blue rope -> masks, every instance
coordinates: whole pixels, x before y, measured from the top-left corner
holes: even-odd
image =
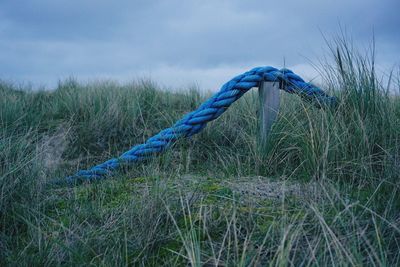
[[[235,77],[223,85],[219,92],[214,95],[206,101],[196,110],[185,115],[182,119],[178,121],[171,127],[163,130],[143,143],[135,146],[117,158],[114,158],[93,167],[87,170],[81,170],[74,175],[66,178],[66,183],[74,183],[84,181],[89,181],[102,179],[116,171],[123,164],[131,164],[148,159],[162,153],[180,138],[189,137],[200,132],[210,121],[214,120],[220,116],[226,111],[228,107],[253,87],[258,87],[263,81],[280,82],[282,90],[299,95],[306,101],[311,102],[319,108],[327,106],[336,106],[337,99],[328,95],[318,87],[306,82],[300,77],[287,69],[283,69],[279,70],[272,67],[258,67]]]

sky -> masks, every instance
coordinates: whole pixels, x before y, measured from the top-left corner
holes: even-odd
[[[121,0],[115,1],[93,0],[0,0],[0,79],[19,84],[30,84],[35,88],[53,89],[60,80],[73,77],[83,82],[110,79],[124,83],[143,78],[150,78],[165,88],[184,88],[194,85],[206,90],[217,90],[227,80],[253,67],[270,65],[279,68],[286,66],[302,76],[307,80],[318,80],[318,72],[311,66],[327,54],[328,49],[326,41],[344,32],[361,51],[368,49],[374,36],[376,43],[378,68],[385,71],[400,65],[400,0],[311,0],[307,1],[215,0],[190,1],[168,0]]]

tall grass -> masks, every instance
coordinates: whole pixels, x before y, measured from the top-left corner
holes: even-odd
[[[122,85],[111,81],[81,84],[72,79],[61,81],[55,91],[37,91],[21,90],[9,84],[0,83],[0,261],[1,265],[182,265],[211,266],[388,265],[400,265],[400,199],[399,195],[400,137],[400,99],[381,83],[375,72],[374,54],[362,56],[341,38],[330,45],[332,59],[321,64],[319,69],[324,80],[322,86],[340,99],[336,110],[318,110],[293,95],[283,95],[282,107],[264,151],[259,148],[257,92],[250,92],[231,107],[226,113],[197,136],[181,141],[161,157],[125,170],[115,177],[106,181],[69,188],[47,188],[47,182],[115,156],[131,146],[142,142],[200,105],[210,94],[193,89],[183,92],[162,91],[153,81],[140,81]],[[300,187],[288,193],[280,187],[275,197],[253,189],[262,186],[263,191],[273,190],[275,183]],[[400,89],[399,77],[393,72],[390,88]]]

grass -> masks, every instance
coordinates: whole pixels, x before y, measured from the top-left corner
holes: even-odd
[[[271,133],[266,151],[259,150],[257,108],[257,91],[250,92],[237,102],[220,118],[209,125],[201,134],[180,142],[161,157],[122,171],[114,178],[101,182],[65,188],[50,188],[45,185],[53,179],[65,176],[119,154],[131,146],[142,142],[200,105],[210,95],[193,89],[183,92],[162,91],[151,80],[122,85],[111,81],[86,84],[81,84],[72,79],[61,81],[55,91],[32,91],[2,82],[0,88],[0,265],[23,266],[92,265],[96,266],[135,265],[156,266],[160,265],[227,266],[310,266],[319,265],[400,266],[400,98],[387,90],[375,73],[373,55],[362,56],[344,41],[340,39],[330,46],[334,64],[321,63],[322,86],[341,100],[337,110],[318,110],[293,95],[283,95],[281,111]],[[399,78],[393,73],[390,87],[400,90]]]

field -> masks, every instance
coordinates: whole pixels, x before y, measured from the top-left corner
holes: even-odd
[[[320,70],[325,82],[320,86],[340,99],[337,109],[317,109],[296,96],[284,94],[281,110],[265,148],[260,150],[257,110],[259,106],[257,90],[250,91],[217,120],[209,124],[200,135],[179,142],[160,157],[125,169],[107,180],[73,186],[56,187],[49,184],[56,179],[64,177],[118,155],[132,146],[143,142],[201,104],[210,94],[191,88],[185,91],[161,90],[155,82],[144,80],[122,85],[112,81],[81,84],[72,79],[61,81],[54,91],[34,91],[4,82],[0,83],[0,266],[44,266],[73,265],[86,266],[157,265],[230,266],[400,266],[400,99],[392,90],[400,90],[399,76],[392,72],[390,85],[382,84],[374,69],[374,57],[362,56],[339,41],[337,50],[332,48],[332,61],[337,64],[325,65]]]

